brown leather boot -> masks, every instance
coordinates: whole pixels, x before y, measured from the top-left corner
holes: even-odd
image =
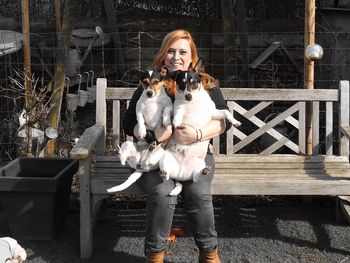
[[[164,262],[165,252],[163,251],[161,252],[147,252],[146,257],[146,263],[162,263]]]
[[[217,252],[217,246],[216,248],[212,250],[207,252],[205,251],[200,251],[199,259],[199,263],[221,263],[220,259]]]

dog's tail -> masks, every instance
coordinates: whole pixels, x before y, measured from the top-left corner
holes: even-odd
[[[175,196],[179,195],[182,190],[183,187],[181,183],[177,181],[176,181],[174,189],[168,194],[171,196]]]
[[[112,192],[116,192],[124,190],[130,186],[134,183],[142,176],[143,172],[141,171],[135,171],[135,172],[131,174],[125,182],[121,184],[108,189],[107,188],[107,192],[112,193]]]

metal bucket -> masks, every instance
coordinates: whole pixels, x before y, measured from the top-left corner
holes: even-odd
[[[90,95],[88,91],[80,90],[79,91],[79,105],[80,107],[84,107],[86,104],[89,98],[89,94]]]
[[[27,130],[25,129],[21,129],[17,134],[16,142],[17,146],[17,156],[26,156],[27,152],[28,142]],[[31,154],[34,156],[38,155],[37,154],[38,147],[44,140],[44,131],[34,128],[28,129],[30,133],[31,131],[32,141],[32,145]],[[43,156],[43,150],[39,155],[39,156]]]
[[[67,93],[66,96],[67,110],[71,112],[77,111],[76,110],[80,100],[80,98],[79,94]]]
[[[96,86],[91,86],[93,87],[88,87],[87,90],[89,93],[89,97],[88,101],[89,103],[93,103],[96,99]]]

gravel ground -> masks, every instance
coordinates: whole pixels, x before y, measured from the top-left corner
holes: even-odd
[[[345,221],[338,223],[335,216],[335,200],[331,198],[312,198],[310,204],[302,203],[301,198],[291,197],[223,197],[217,196],[215,200],[215,213],[219,238],[219,249],[221,257],[223,263],[236,262],[259,262],[263,263],[278,262],[319,262],[350,263],[350,225]],[[79,201],[72,196],[66,222],[54,240],[48,241],[17,240],[26,249],[28,256],[28,263],[50,262],[54,263],[91,262],[110,262],[133,263],[144,262],[143,249],[144,225],[145,214],[144,201],[123,201],[108,200],[105,212],[96,225],[94,235],[94,250],[93,257],[88,260],[81,260],[79,256]],[[181,237],[176,237],[176,242],[170,243],[167,251],[166,262],[177,262],[186,263],[197,262],[198,253],[187,226],[180,201],[172,224],[184,230],[185,235]],[[9,236],[4,213],[0,209],[0,236]]]

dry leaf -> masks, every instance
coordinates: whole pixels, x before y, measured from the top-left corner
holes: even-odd
[[[169,235],[167,239],[168,242],[175,243],[176,241],[176,236],[174,235]]]

